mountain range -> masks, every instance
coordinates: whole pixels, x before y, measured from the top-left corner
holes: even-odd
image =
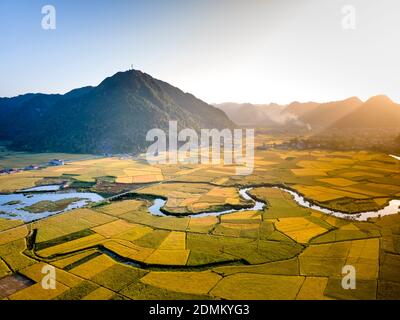
[[[400,132],[400,105],[394,102],[386,96],[380,95],[371,98],[364,102],[355,96],[344,100],[325,103],[309,102],[306,103],[294,102],[288,105],[269,104],[261,105],[227,103],[214,105],[226,113],[236,124],[244,126],[252,126],[272,129],[277,128],[285,127],[289,129],[295,127],[302,127],[317,134],[322,134],[336,132],[343,130],[392,130]]]
[[[178,124],[178,129],[191,128],[198,131],[202,128],[231,128],[235,126],[222,111],[167,83],[156,79],[145,73],[135,70],[123,71],[103,80],[97,87],[85,87],[73,90],[63,95],[59,94],[26,94],[11,98],[0,98],[0,139],[10,141],[12,149],[41,152],[104,153],[135,153],[144,150],[149,143],[145,141],[146,134],[150,129],[159,128],[167,131],[170,120],[176,120]]]
[[[235,123],[242,126],[251,126],[262,127],[275,126],[283,123],[285,117],[282,112],[285,108],[285,106],[280,105],[272,103],[270,104],[256,104],[244,103],[242,104],[229,102],[227,103],[217,104],[214,106],[225,112],[230,119]]]
[[[145,138],[149,129],[158,128],[168,131],[169,121],[174,120],[178,122],[178,129],[191,128],[199,132],[202,128],[213,129],[233,128],[238,125],[242,126],[289,131],[303,130],[317,137],[327,137],[337,139],[338,136],[355,138],[362,137],[362,144],[370,140],[366,133],[374,137],[376,143],[400,134],[400,105],[383,95],[373,97],[364,102],[354,96],[345,100],[324,103],[312,102],[294,102],[288,105],[271,104],[229,103],[210,105],[192,95],[140,71],[131,70],[123,72],[119,72],[101,82],[98,86],[78,88],[65,94],[26,94],[11,98],[0,98],[0,140],[9,142],[10,149],[39,152],[101,153],[135,153],[143,151],[150,144]]]

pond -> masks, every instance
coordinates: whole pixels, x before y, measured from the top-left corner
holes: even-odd
[[[74,190],[69,190],[71,191],[47,193],[24,193],[4,194],[0,195],[0,218],[4,218],[17,220],[21,220],[28,222],[40,219],[62,212],[82,207],[91,202],[97,202],[105,199],[96,193],[84,192],[78,192]],[[70,199],[72,198],[77,198],[79,199],[71,203],[62,210],[47,212],[32,213],[22,209],[42,201],[56,201],[66,199]]]

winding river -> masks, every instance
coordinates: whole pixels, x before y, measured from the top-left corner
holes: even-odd
[[[400,212],[400,200],[391,200],[387,206],[381,209],[376,211],[372,211],[350,214],[338,211],[331,210],[311,203],[304,198],[304,197],[297,193],[291,190],[283,188],[279,188],[279,189],[291,194],[295,202],[299,205],[303,207],[309,208],[320,212],[340,218],[349,219],[360,221],[366,221],[371,218],[393,214]]]
[[[98,202],[105,199],[96,193],[84,192],[76,192],[75,190],[63,191],[58,191],[61,186],[41,186],[23,190],[18,193],[4,195],[0,195],[0,218],[17,219],[21,219],[28,222],[73,209],[86,206],[90,202]],[[277,188],[291,195],[294,201],[299,205],[322,213],[340,218],[349,219],[360,221],[365,221],[371,218],[393,214],[400,213],[400,200],[392,200],[383,208],[379,210],[350,214],[325,208],[314,204],[304,198],[301,194],[289,189],[276,186],[272,188]],[[225,214],[243,211],[256,211],[263,210],[267,204],[258,200],[248,193],[254,187],[239,188],[239,195],[244,199],[253,202],[253,206],[248,208],[223,210],[217,211],[205,212],[189,215],[191,217],[219,216]],[[49,212],[31,213],[22,209],[43,200],[51,201],[55,201],[69,198],[79,198],[79,200],[72,203],[63,210],[55,212]],[[166,203],[166,200],[159,198],[154,198],[152,205],[147,209],[151,214],[157,216],[171,216],[161,211]],[[400,156],[389,155],[394,158],[400,160]]]
[[[77,192],[73,190],[66,192],[54,192],[50,193],[46,189],[46,193],[18,193],[6,195],[0,195],[0,218],[15,219],[19,219],[28,222],[40,219],[62,212],[86,206],[90,202],[98,202],[105,199],[96,193],[84,192]],[[336,211],[316,205],[310,202],[298,193],[292,190],[280,187],[274,187],[290,194],[295,202],[299,205],[322,213],[340,218],[349,219],[360,221],[365,221],[369,218],[394,214],[400,212],[400,200],[391,200],[388,205],[379,210],[352,214]],[[256,211],[263,210],[267,204],[258,200],[248,193],[254,188],[248,187],[239,189],[239,194],[243,199],[253,201],[253,206],[240,209],[232,209],[198,213],[187,216],[195,218],[210,216],[217,216],[235,212],[248,211]],[[70,198],[79,198],[79,200],[70,204],[63,210],[52,212],[31,213],[27,211],[23,210],[23,208],[44,200],[51,201],[55,201]],[[157,216],[171,216],[163,212],[162,209],[166,203],[166,200],[159,198],[154,198],[152,205],[147,209],[151,214]],[[37,189],[34,191],[45,191],[42,189]]]
[[[274,187],[290,194],[295,202],[302,207],[309,208],[313,210],[340,218],[362,221],[366,221],[370,218],[394,214],[400,212],[400,200],[391,200],[388,205],[381,209],[376,211],[371,211],[352,214],[332,210],[313,204],[306,200],[303,196],[292,190],[280,187]],[[244,200],[251,200],[255,203],[251,208],[235,209],[211,212],[204,212],[188,216],[192,217],[217,216],[230,213],[250,210],[255,211],[264,209],[265,203],[257,200],[247,192],[254,188],[243,188],[238,191]],[[149,208],[150,213],[157,216],[169,216],[161,211],[161,208],[166,204],[166,200],[157,197]]]
[[[251,200],[255,203],[252,207],[240,209],[231,209],[219,211],[211,212],[205,212],[189,215],[191,217],[217,216],[230,213],[244,211],[252,210],[258,211],[256,210],[261,210],[265,207],[265,203],[258,201],[248,194],[248,191],[253,188],[243,188],[238,191],[244,200]],[[160,198],[156,198],[153,203],[153,205],[149,207],[149,212],[154,215],[161,216],[169,216],[163,213],[160,209],[166,204],[166,200]]]

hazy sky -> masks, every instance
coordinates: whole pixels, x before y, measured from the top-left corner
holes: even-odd
[[[377,94],[386,94],[400,103],[400,0],[242,0],[181,0],[139,1],[105,0],[69,1],[0,0],[0,96],[12,96],[29,92],[64,93],[74,88],[101,83],[104,78],[132,66],[211,103],[228,101],[262,103],[272,102],[287,103],[293,101],[325,101],[357,96],[364,99]],[[56,30],[42,30],[42,5],[51,4],[56,8]],[[353,5],[355,9],[355,29],[344,29],[342,23],[344,16],[342,9],[344,5]]]

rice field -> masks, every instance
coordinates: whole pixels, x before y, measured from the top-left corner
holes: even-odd
[[[74,300],[147,299],[295,299],[299,300],[360,299],[400,299],[400,214],[395,214],[360,222],[336,218],[298,205],[289,194],[270,186],[275,184],[284,185],[301,193],[309,200],[329,208],[339,208],[351,211],[364,208],[380,208],[400,195],[400,163],[385,155],[365,152],[342,152],[326,153],[320,150],[301,151],[289,150],[257,150],[253,175],[236,177],[234,167],[194,165],[170,166],[151,166],[139,160],[112,158],[93,159],[71,162],[64,166],[47,168],[36,171],[0,176],[0,192],[13,191],[35,185],[45,178],[60,177],[69,173],[77,181],[98,184],[101,177],[112,177],[111,183],[125,185],[134,192],[142,194],[142,198],[127,198],[106,202],[99,206],[77,209],[26,224],[21,221],[0,219],[0,280],[17,273],[30,281],[28,285],[5,297],[9,299],[63,299]],[[255,185],[250,194],[267,204],[262,211],[245,210],[218,216],[186,216],[187,214],[249,204],[238,193],[238,189],[248,185]],[[165,209],[177,215],[159,217],[150,214],[147,209],[151,202],[145,195],[156,195],[167,199]],[[57,274],[57,290],[43,290],[40,284],[42,267],[48,264],[55,266]],[[350,264],[357,269],[357,291],[345,290],[341,288],[342,267]],[[36,228],[36,239],[28,236]]]
[[[232,187],[221,187],[203,183],[165,183],[161,185],[157,185],[141,189],[139,192],[142,194],[153,195],[164,197],[168,199],[164,209],[169,212],[176,214],[182,214],[195,213],[207,211],[224,206],[233,206],[246,204],[245,200],[241,199],[236,188]]]

